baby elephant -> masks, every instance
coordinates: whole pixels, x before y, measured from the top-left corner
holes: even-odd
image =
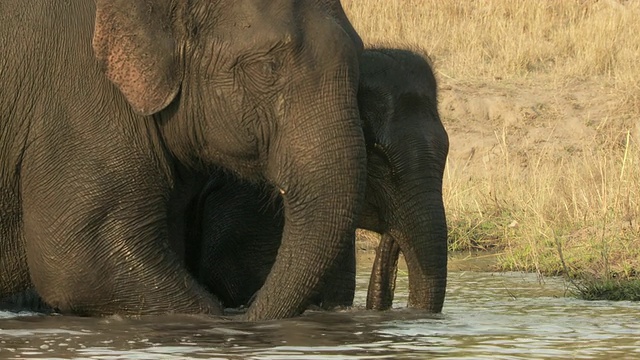
[[[366,143],[368,173],[365,203],[357,226],[382,234],[377,251],[368,291],[367,308],[387,310],[392,304],[399,251],[404,254],[409,272],[409,306],[440,313],[444,301],[447,272],[447,228],[442,197],[442,181],[449,143],[437,110],[437,87],[434,75],[427,60],[420,54],[407,50],[378,48],[366,50],[362,55],[358,101]],[[278,193],[263,185],[243,182],[226,175],[215,177],[202,197],[197,214],[197,230],[187,248],[187,263],[193,274],[228,307],[247,305],[263,284],[278,253],[285,217]],[[341,259],[339,268],[333,269],[332,276],[324,280],[324,288],[316,300],[324,306],[352,304],[355,285],[355,255],[348,259]],[[301,253],[296,255],[304,258],[307,254]]]

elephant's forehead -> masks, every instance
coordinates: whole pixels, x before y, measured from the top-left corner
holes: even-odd
[[[226,37],[234,43],[240,46],[251,44],[289,42],[299,37],[298,24],[295,23],[300,17],[299,10],[292,6],[293,1],[274,1],[256,0],[246,1],[237,1],[223,2],[224,10],[212,14],[215,25],[213,30],[215,35],[219,37]]]
[[[363,56],[360,67],[361,73],[361,87],[370,88],[380,93],[385,93],[392,97],[397,98],[408,95],[412,96],[427,97],[435,97],[436,85],[435,80],[428,64],[423,60],[418,58],[410,59],[404,59],[401,61],[387,57],[369,57]]]

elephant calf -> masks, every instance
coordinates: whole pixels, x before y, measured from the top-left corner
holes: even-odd
[[[382,234],[372,272],[367,301],[367,308],[384,309],[391,307],[399,252],[403,251],[409,270],[409,306],[440,313],[444,301],[447,270],[447,229],[442,196],[442,181],[448,148],[448,137],[439,117],[437,106],[436,80],[428,63],[422,56],[412,51],[393,49],[369,49],[361,57],[358,101],[366,143],[368,172],[365,204],[357,226]],[[279,194],[267,187],[223,176],[212,181],[202,199],[198,231],[187,249],[188,266],[194,275],[228,307],[246,305],[263,284],[278,253],[285,217]],[[355,257],[340,260],[340,268],[334,269],[330,278],[325,278],[325,287],[318,300],[327,306],[352,304],[355,283]],[[309,255],[301,251],[297,256],[306,259]]]

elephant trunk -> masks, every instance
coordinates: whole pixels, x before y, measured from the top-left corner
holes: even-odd
[[[393,237],[399,239],[400,245],[403,250],[409,273],[409,293],[408,306],[422,309],[435,313],[441,312],[445,296],[447,275],[447,227],[441,192],[427,194],[425,201],[426,206],[423,210],[424,217],[409,215],[418,213],[419,208],[410,213],[400,222],[409,234],[418,234],[422,240],[410,241],[403,248],[404,238],[402,231]],[[397,230],[392,230],[393,235]]]
[[[388,231],[383,234],[377,253],[372,272],[367,299],[367,309],[385,310],[391,307],[394,293],[395,276],[397,269],[397,262],[400,250],[404,254],[409,274],[409,295],[408,306],[425,310],[435,313],[441,312],[445,296],[447,272],[447,228],[441,191],[426,192],[417,196],[415,190],[406,190],[404,197],[398,194],[397,198],[401,201],[393,205],[393,209],[402,209],[394,212],[389,225]]]
[[[311,108],[320,109],[328,105],[332,107],[321,119],[296,119],[294,124],[284,130],[283,138],[271,146],[277,146],[278,150],[269,152],[275,156],[269,159],[270,180],[280,192],[283,197],[285,222],[281,244],[275,263],[263,286],[256,296],[246,315],[249,320],[291,317],[303,312],[312,299],[316,298],[339,259],[348,257],[348,252],[354,252],[352,243],[358,214],[363,200],[366,175],[366,152],[354,91],[350,94],[334,91],[329,92],[340,96],[307,102]]]

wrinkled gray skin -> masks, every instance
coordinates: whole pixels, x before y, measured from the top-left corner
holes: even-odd
[[[409,306],[439,313],[444,303],[447,269],[447,229],[442,196],[442,178],[448,150],[448,136],[440,120],[437,109],[436,81],[429,65],[422,56],[410,51],[389,49],[374,49],[363,52],[360,65],[360,85],[358,97],[367,150],[367,171],[366,203],[358,224],[362,228],[380,233],[382,237],[372,271],[366,307],[373,309],[387,309],[392,305],[399,252],[403,251],[409,270]],[[194,234],[194,238],[202,241],[192,243],[187,253],[191,270],[209,290],[218,295],[226,307],[246,305],[265,280],[278,253],[278,247],[283,228],[286,224],[279,194],[267,186],[256,185],[229,177],[217,177],[203,194],[203,210],[201,214],[202,234]],[[343,258],[320,297],[314,299],[325,307],[352,304],[355,283],[355,264],[352,258]],[[297,255],[309,262],[310,257],[301,250]]]
[[[245,319],[252,320],[289,317],[300,313],[321,289],[331,267],[350,250],[350,237],[364,196],[366,154],[357,105],[358,57],[362,43],[343,13],[339,1],[325,0],[152,1],[132,0],[74,0],[62,1],[4,0],[0,6],[0,190],[0,299],[33,287],[46,303],[61,311],[87,315],[181,313],[222,313],[218,300],[198,284],[184,266],[185,212],[202,190],[213,168],[221,167],[243,179],[266,182],[283,192],[285,225],[280,253]]]

